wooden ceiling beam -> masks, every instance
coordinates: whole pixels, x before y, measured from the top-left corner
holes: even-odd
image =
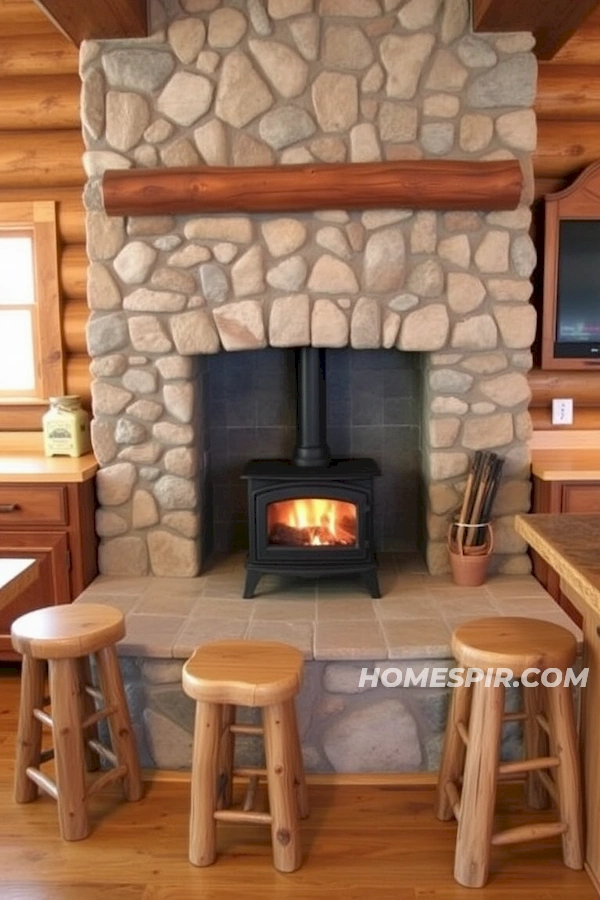
[[[68,39],[78,46],[85,40],[94,39],[139,38],[148,36],[147,11],[147,0],[74,0],[33,0],[36,4]]]
[[[600,6],[600,0],[473,0],[473,28],[475,32],[502,32],[529,31],[533,33],[536,39],[534,51],[539,59],[546,60],[551,59],[576,31],[590,14]]]
[[[499,32],[532,31],[536,39],[535,52],[539,59],[550,60],[595,9],[600,8],[600,0],[473,0],[473,27],[476,32]],[[72,42],[79,46],[83,40],[144,37],[148,36],[147,13],[147,0],[34,0],[35,3]]]

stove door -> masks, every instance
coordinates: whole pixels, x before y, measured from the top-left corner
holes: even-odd
[[[251,531],[251,541],[257,562],[313,563],[333,564],[343,561],[364,561],[372,559],[371,489],[367,486],[332,483],[308,480],[259,488],[253,492],[253,519]]]

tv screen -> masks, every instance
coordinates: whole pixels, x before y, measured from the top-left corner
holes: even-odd
[[[562,220],[560,224],[559,240],[558,277],[556,316],[555,355],[563,358],[600,357],[600,220]]]

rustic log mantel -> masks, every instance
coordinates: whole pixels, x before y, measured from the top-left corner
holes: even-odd
[[[412,160],[375,163],[285,165],[276,167],[213,167],[167,168],[106,171],[103,178],[103,199],[106,212],[114,216],[240,212],[248,213],[310,211],[335,208],[344,209],[401,208],[447,210],[512,210],[519,204],[523,187],[522,171],[518,161]]]

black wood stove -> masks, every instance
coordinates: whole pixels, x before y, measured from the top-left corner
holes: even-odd
[[[249,534],[249,549],[244,597],[251,598],[263,573],[313,577],[353,574],[361,577],[372,597],[380,597],[373,537],[373,478],[381,473],[373,458],[331,459],[326,441],[325,408],[325,366],[324,351],[314,348],[299,348],[296,352],[298,409],[297,443],[293,459],[263,459],[249,461],[242,476],[247,481]]]

